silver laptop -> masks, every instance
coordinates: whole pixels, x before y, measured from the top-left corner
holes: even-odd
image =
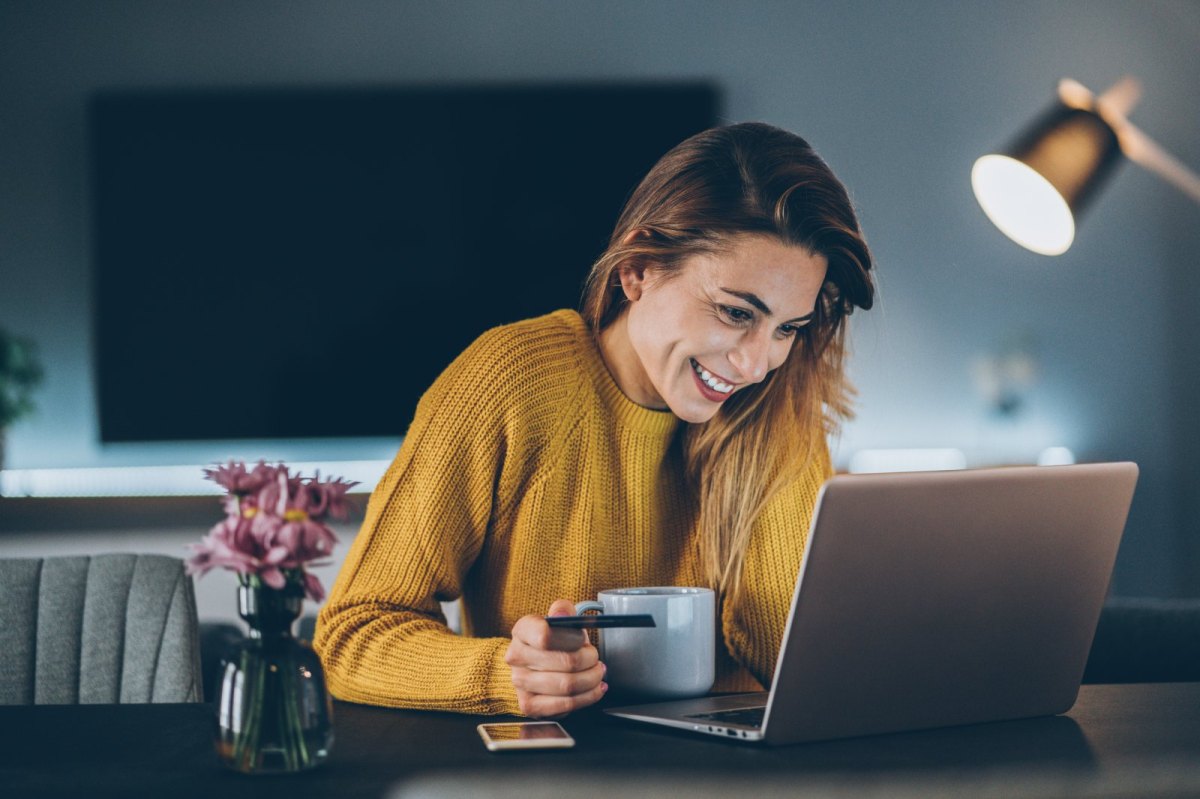
[[[950,472],[835,476],[819,494],[770,691],[607,709],[611,715],[741,740],[783,744],[1065,713],[1074,704],[1107,589],[1138,474],[1133,462],[1044,467],[1020,467]]]

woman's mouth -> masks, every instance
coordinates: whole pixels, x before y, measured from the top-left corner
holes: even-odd
[[[723,381],[717,376],[709,372],[694,359],[689,359],[696,383],[702,395],[707,399],[714,402],[721,402],[728,398],[734,389],[734,385]]]

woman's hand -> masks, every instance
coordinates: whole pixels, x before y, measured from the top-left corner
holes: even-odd
[[[598,701],[608,689],[603,680],[605,668],[599,661],[598,652],[581,629],[551,628],[542,616],[530,615],[517,620],[512,629],[512,640],[504,658],[512,669],[512,678],[521,712],[532,718],[562,717],[574,710],[588,706]],[[561,598],[552,603],[547,616],[574,615],[574,604]]]

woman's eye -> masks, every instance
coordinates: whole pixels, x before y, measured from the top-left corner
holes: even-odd
[[[779,334],[781,338],[789,338],[793,337],[801,330],[805,327],[807,327],[807,323],[799,325],[789,324],[781,325],[779,329]]]
[[[743,309],[729,306],[721,306],[722,311],[730,318],[739,324],[748,322],[753,319],[753,314]]]

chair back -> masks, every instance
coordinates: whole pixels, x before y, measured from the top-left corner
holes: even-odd
[[[0,704],[52,704],[202,702],[197,611],[192,582],[179,559],[160,555],[108,554],[95,556],[57,557],[34,559],[0,559],[0,648],[6,663],[0,671]]]

